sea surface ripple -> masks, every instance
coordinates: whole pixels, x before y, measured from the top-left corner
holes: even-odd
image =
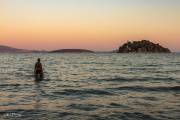
[[[103,54],[98,53],[96,54],[92,53],[86,54],[87,53],[75,54],[57,54],[59,53],[51,54],[45,53],[11,54],[0,53],[0,119],[5,120],[13,119],[22,120],[83,120],[176,120],[180,119],[180,54],[176,53],[166,54]],[[34,65],[38,57],[42,58],[42,62],[44,69],[44,80],[36,82],[33,73]]]

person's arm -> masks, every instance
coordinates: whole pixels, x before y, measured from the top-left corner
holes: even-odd
[[[43,74],[43,70],[42,63],[40,63],[41,74]]]
[[[41,71],[43,74],[43,68],[41,63]]]
[[[34,69],[34,74],[36,74],[36,68],[37,64],[36,62]]]

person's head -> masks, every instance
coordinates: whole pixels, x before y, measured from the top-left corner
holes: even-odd
[[[42,60],[39,58],[36,60],[39,62]]]

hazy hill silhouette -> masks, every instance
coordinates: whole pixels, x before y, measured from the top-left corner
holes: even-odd
[[[84,49],[62,49],[58,50],[50,51],[52,53],[95,53],[93,51]]]
[[[15,48],[7,46],[1,45],[0,46],[0,52],[3,53],[25,53],[34,52],[32,50],[28,50]]]

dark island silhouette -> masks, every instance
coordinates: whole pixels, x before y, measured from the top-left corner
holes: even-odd
[[[150,40],[140,40],[142,41],[138,41],[128,42],[119,47],[120,48],[110,52],[102,52],[105,53],[171,53],[171,51],[167,48],[160,46],[162,45],[156,44],[155,43],[148,41]],[[31,50],[21,49],[11,47],[2,45],[0,45],[0,53],[98,53],[100,52],[95,52],[90,50],[82,49],[62,49],[50,51]]]
[[[167,48],[160,46],[162,45],[156,44],[155,43],[148,41],[150,40],[140,40],[142,41],[138,41],[128,42],[119,47],[119,50],[116,52],[121,53],[171,53],[171,51]]]
[[[50,53],[94,53],[94,51],[83,49],[62,49],[58,50],[50,51]]]

